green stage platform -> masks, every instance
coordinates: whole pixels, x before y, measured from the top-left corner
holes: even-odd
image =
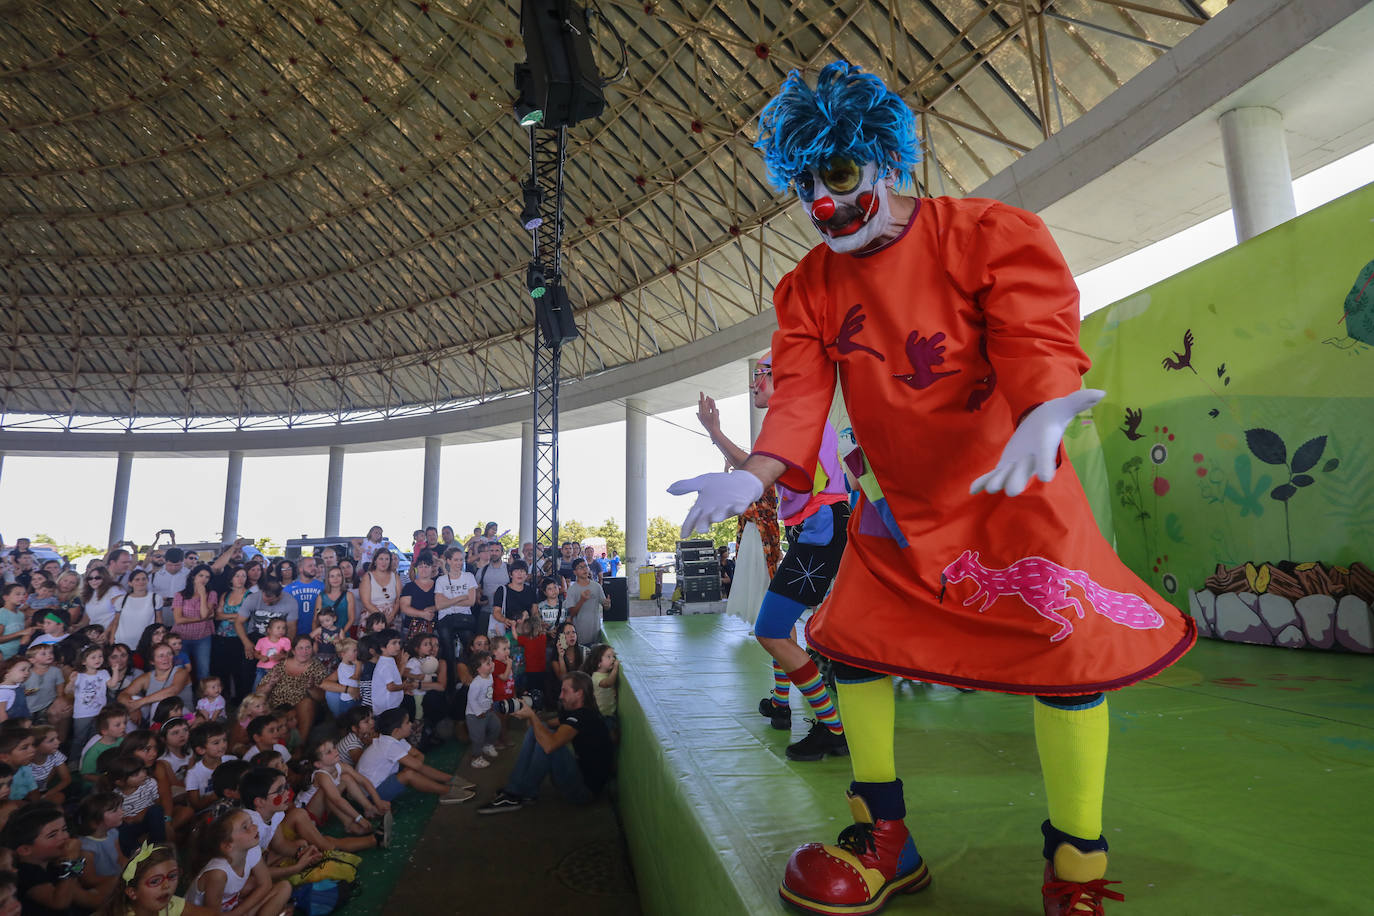
[[[1127,896],[1108,912],[1208,916],[1374,912],[1374,888],[1367,879],[1374,828],[1374,658],[1204,642],[1161,677],[1110,695],[1112,730],[1105,814],[1113,861],[1109,876]],[[851,776],[846,757],[801,765],[785,760],[786,735],[771,730],[756,708],[771,682],[767,659],[743,621],[724,615],[637,618],[604,626],[622,661],[620,807],[646,914],[762,914],[787,912],[775,893],[787,856],[801,842],[833,839],[850,820],[843,795]],[[1027,698],[901,683],[897,689],[897,769],[906,786],[910,824],[934,877],[929,890],[891,902],[885,913],[991,916],[1039,913],[1040,823],[1046,815]],[[808,727],[794,690],[794,737]]]

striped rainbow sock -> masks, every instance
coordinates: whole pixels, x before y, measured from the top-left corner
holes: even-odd
[[[802,693],[816,715],[817,721],[824,725],[834,734],[842,734],[843,730],[837,707],[830,696],[814,661],[808,660],[806,664],[790,673],[789,677]]]
[[[774,704],[780,707],[785,707],[789,705],[789,694],[791,681],[777,660],[772,661],[774,679],[773,700]]]

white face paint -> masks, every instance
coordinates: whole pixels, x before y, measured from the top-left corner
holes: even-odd
[[[859,164],[844,158],[837,158],[824,165],[801,173],[794,180],[798,194],[823,241],[836,253],[852,253],[864,250],[891,228],[893,221],[890,199],[894,176],[875,162]]]

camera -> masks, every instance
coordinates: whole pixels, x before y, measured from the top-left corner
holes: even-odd
[[[532,707],[533,703],[530,697],[524,696],[511,699],[494,701],[492,707],[496,712],[507,715],[511,715],[518,710]]]

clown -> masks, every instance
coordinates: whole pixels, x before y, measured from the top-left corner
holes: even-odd
[[[1103,396],[1080,388],[1088,361],[1078,344],[1078,295],[1071,275],[1043,223],[1036,216],[992,200],[920,199],[898,195],[919,159],[912,111],[875,77],[838,62],[823,69],[813,90],[794,72],[762,113],[758,144],[775,187],[795,187],[822,241],[777,285],[774,298],[779,326],[772,343],[774,395],[753,452],[738,470],[681,481],[672,490],[698,493],[683,529],[694,530],[736,513],[770,483],[808,491],[837,377],[861,452],[845,457],[860,489],[834,589],[806,626],[807,643],[832,661],[855,777],[847,794],[854,820],[834,844],[811,843],[794,851],[779,894],[802,909],[829,914],[869,914],[881,909],[893,893],[922,890],[931,878],[905,822],[906,798],[895,768],[893,676],[1029,697],[1049,809],[1043,828],[1045,914],[1101,914],[1104,898],[1122,899],[1106,882],[1107,844],[1101,833],[1108,726],[1105,693],[1151,677],[1183,655],[1197,638],[1193,624],[1126,569],[1101,537],[1073,468],[1061,460],[1061,439],[1068,422]]]
[[[798,761],[818,761],[828,755],[841,756],[849,754],[839,715],[815,662],[794,640],[795,624],[806,609],[819,604],[831,585],[844,549],[850,507],[839,459],[839,443],[834,427],[824,419],[812,487],[800,492],[779,484],[779,514],[786,531],[788,550],[770,581],[753,626],[756,639],[772,658],[774,691],[759,702],[759,711],[778,730],[791,731],[790,686],[795,685],[815,715],[807,736],[785,748],[787,758]],[[712,398],[700,395],[698,418],[731,467],[741,468],[750,456],[721,432],[717,409]],[[754,407],[767,409],[773,393],[771,353],[759,358],[750,384]]]

